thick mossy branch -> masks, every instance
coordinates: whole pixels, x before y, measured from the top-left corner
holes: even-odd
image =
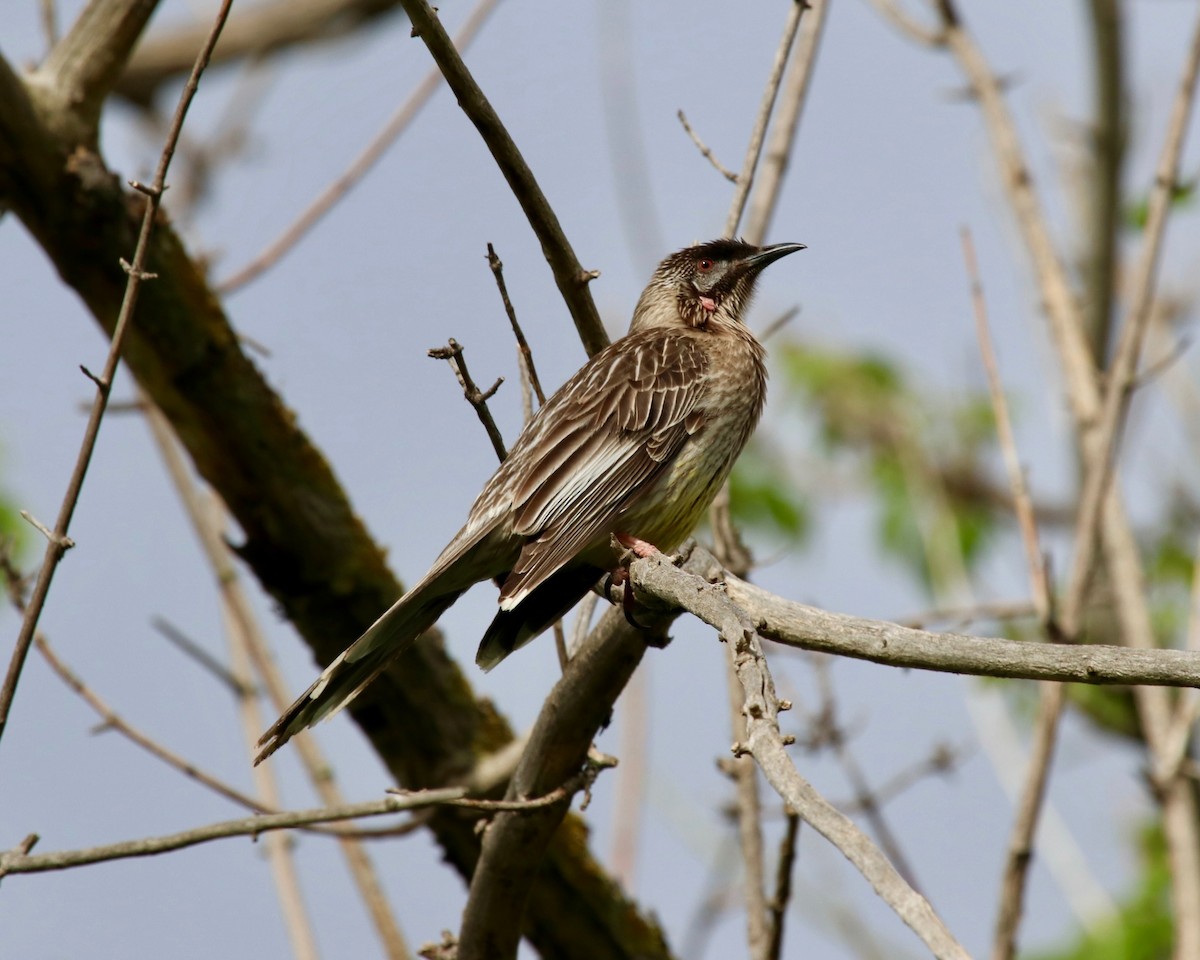
[[[323,665],[334,657],[400,595],[401,587],[351,506],[327,461],[298,425],[297,420],[245,354],[203,272],[164,216],[156,228],[148,268],[157,278],[145,285],[123,356],[131,372],[171,422],[201,475],[220,493],[245,535],[239,551]],[[118,259],[131,256],[144,200],[121,184],[94,152],[60,148],[9,65],[0,60],[0,199],[14,211],[104,329],[111,333],[126,281]],[[355,701],[351,712],[398,783],[413,788],[442,785],[512,738],[510,729],[487,703],[479,701],[436,637],[429,637]],[[646,937],[654,927],[617,893],[611,881],[597,885],[580,878],[602,876],[574,826],[561,832],[534,887],[527,915],[527,934],[543,956],[618,958],[667,955],[660,936]],[[444,810],[430,824],[447,857],[465,878],[471,875],[480,849],[471,820]],[[606,933],[580,942],[580,930]],[[646,953],[646,942],[656,942],[660,948]]]

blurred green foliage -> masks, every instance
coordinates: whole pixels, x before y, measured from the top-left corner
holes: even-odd
[[[1156,824],[1142,829],[1138,838],[1139,873],[1132,891],[1120,902],[1116,915],[1089,931],[1082,933],[1076,942],[1060,949],[1028,954],[1028,960],[1168,960],[1172,954],[1173,930],[1169,900],[1170,877],[1163,834]]]
[[[1123,217],[1126,228],[1140,233],[1145,229],[1149,212],[1149,194],[1137,198],[1124,209]],[[1196,195],[1197,179],[1177,182],[1172,189],[1171,206],[1177,210],[1186,209],[1194,203]]]
[[[940,588],[975,570],[1003,530],[1015,535],[1014,509],[1002,469],[991,400],[983,390],[948,397],[914,380],[892,361],[875,353],[858,354],[792,342],[773,345],[776,409],[803,423],[801,450],[786,449],[778,433],[761,432],[739,462],[732,479],[734,517],[747,527],[774,540],[798,546],[819,520],[821,501],[848,495],[869,497],[877,513],[877,543],[884,555],[898,561],[936,602]],[[1158,636],[1164,645],[1181,645],[1188,626],[1198,510],[1181,492],[1164,502],[1159,526],[1142,531],[1147,580]],[[1071,685],[1070,702],[1099,729],[1126,738],[1141,739],[1140,721],[1127,688]],[[1119,643],[1111,594],[1102,565],[1094,573],[1081,636],[1085,642]],[[1040,504],[1039,513],[1043,537],[1074,525],[1073,508]],[[987,629],[1018,639],[1041,641],[1036,623],[1025,620],[987,625]],[[1006,682],[1006,689],[1019,698],[1023,685]]]
[[[993,454],[995,429],[990,400],[982,393],[950,400],[917,389],[895,363],[877,354],[855,354],[788,343],[772,350],[782,371],[784,403],[814,421],[823,454],[829,460],[848,464],[863,478],[877,505],[879,542],[886,554],[898,560],[930,591],[959,571],[939,568],[938,558],[950,556],[968,568],[982,556],[998,527],[998,510],[1009,511],[1004,492],[993,482],[986,461]]]
[[[0,546],[6,546],[10,554],[10,558],[14,563],[18,562],[22,554],[22,547],[25,546],[28,527],[20,517],[18,508],[10,501],[1,482],[0,485]],[[3,463],[0,459],[0,477],[2,477]]]
[[[733,518],[741,526],[751,528],[786,544],[801,544],[809,530],[810,517],[806,498],[789,475],[783,459],[765,440],[757,439],[747,446],[730,477],[730,505]]]

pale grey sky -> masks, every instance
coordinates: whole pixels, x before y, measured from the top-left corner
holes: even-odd
[[[424,352],[455,336],[480,382],[509,378],[492,406],[510,440],[520,421],[513,346],[483,254],[492,241],[546,385],[558,385],[585,358],[530,230],[473,128],[444,89],[373,172],[286,260],[226,304],[236,326],[272,351],[258,362],[329,459],[402,580],[413,581],[458,527],[495,458],[447,369]],[[959,245],[960,226],[974,230],[1003,373],[1020,411],[1019,440],[1035,491],[1061,494],[1070,470],[1053,360],[975,109],[957,96],[963,83],[947,58],[910,45],[860,0],[837,0],[832,11],[782,203],[769,239],[803,241],[810,249],[769,270],[760,286],[754,325],[800,305],[788,337],[897,356],[930,391],[947,395],[982,382]],[[674,117],[680,107],[727,166],[738,167],[785,13],[785,3],[566,4],[505,0],[466,58],[545,189],[583,263],[602,272],[592,289],[611,333],[620,333],[657,258],[722,230],[731,187],[699,156]],[[126,717],[221,776],[248,788],[250,770],[227,692],[165,645],[148,624],[163,615],[221,655],[224,648],[213,586],[141,422],[132,416],[108,418],[71,534],[78,543],[61,568],[41,624],[66,658]],[[266,865],[247,841],[230,840],[166,857],[7,880],[0,891],[0,927],[5,958],[277,957],[287,949]],[[285,57],[269,69],[269,85],[247,151],[224,171],[186,234],[223,278],[260,250],[357,152],[430,67],[426,51],[397,17],[370,35]],[[94,716],[32,656],[0,752],[0,847],[36,830],[46,851],[166,832],[237,815],[236,809],[151,760],[114,734],[91,735]],[[729,746],[721,649],[705,631],[681,626],[671,647],[647,656],[652,770],[633,892],[681,948],[726,831],[718,810],[731,793],[713,763]],[[96,326],[13,216],[0,223],[0,310],[8,335],[0,383],[0,481],[14,503],[52,520],[84,429],[79,407],[91,394],[77,364],[100,365],[106,345]],[[1061,237],[1072,227],[1059,176],[1089,102],[1083,4],[987,1],[962,5],[994,66],[1013,81],[1010,99]],[[925,781],[887,809],[926,894],[972,952],[987,951],[1010,810],[990,763],[980,750],[950,779]],[[861,732],[854,745],[873,782],[883,781],[945,740],[977,742],[965,701],[975,682],[844,661],[832,670],[843,712]],[[877,554],[872,509],[852,494],[821,514],[809,549],[764,567],[759,581],[787,595],[846,612],[892,618],[926,606],[906,574]],[[1051,796],[1080,842],[1095,880],[1115,897],[1129,876],[1130,838],[1146,808],[1134,753],[1068,722]],[[826,897],[844,898],[890,956],[922,956],[921,947],[835,851],[806,832],[786,956],[852,957],[833,932]],[[1131,183],[1147,185],[1195,7],[1187,2],[1130,4],[1134,120]],[[374,848],[402,925],[415,945],[457,927],[464,886],[421,835]],[[329,841],[299,838],[303,878],[325,957],[375,956],[377,943]],[[559,670],[546,637],[474,683],[524,729]],[[350,798],[374,798],[390,783],[349,722],[340,718],[320,731]],[[126,177],[151,170],[161,145],[117,105],[103,128],[106,157]],[[1064,898],[1041,864],[1035,865],[1024,944],[1045,945],[1075,928]],[[0,52],[17,65],[42,55],[35,0],[8,0]],[[480,586],[442,620],[454,650],[468,664],[495,597]],[[240,87],[233,71],[206,78],[186,132],[208,139]],[[1195,292],[1196,216],[1185,212],[1173,226],[1167,283]],[[1027,586],[1015,543],[980,575],[980,598],[1018,598]],[[258,599],[294,689],[310,682],[314,665],[289,627]],[[595,851],[607,857],[617,776],[602,776],[589,814]],[[765,428],[802,460],[807,437],[775,392]],[[797,659],[776,655],[776,679],[801,705],[814,702],[811,676]],[[706,957],[741,955],[744,918],[736,910],[719,921]],[[802,771],[833,799],[849,792],[832,761],[798,756]],[[313,802],[287,751],[278,761],[291,807]],[[211,4],[166,3],[161,17],[206,16]],[[1159,472],[1194,470],[1184,451],[1147,465]],[[621,706],[601,748],[619,750]],[[16,636],[16,616],[0,608],[0,637]],[[442,3],[448,25],[460,23],[467,5]],[[60,3],[64,23],[81,3]],[[627,194],[645,180],[652,196]],[[116,398],[131,396],[122,372]]]

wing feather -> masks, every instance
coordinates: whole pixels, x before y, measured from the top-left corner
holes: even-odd
[[[556,395],[522,439],[540,455],[516,457],[516,448],[507,462],[523,464],[507,480],[517,534],[529,538],[501,594],[501,607],[509,609],[591,543],[611,532],[621,513],[648,491],[692,433],[704,424],[703,410],[699,410],[708,360],[703,347],[693,336],[650,331],[643,335],[634,335],[614,343],[605,363],[590,365]]]

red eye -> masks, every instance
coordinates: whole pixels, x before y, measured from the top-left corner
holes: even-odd
[[[701,258],[697,260],[696,266],[699,272],[706,273],[712,270],[715,264],[713,260],[708,258]]]

